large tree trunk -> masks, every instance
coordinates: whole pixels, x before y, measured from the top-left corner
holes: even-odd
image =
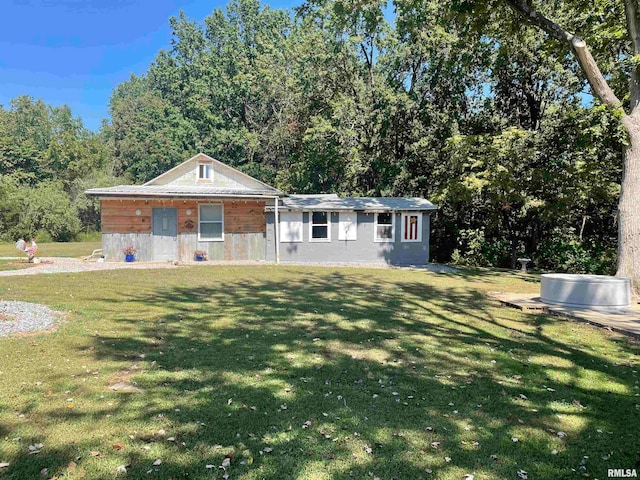
[[[631,277],[635,294],[640,293],[640,117],[639,112],[633,114],[623,116],[623,123],[629,135],[629,143],[624,154],[624,166],[618,214],[618,265],[617,276]]]
[[[624,154],[624,166],[618,214],[618,265],[617,276],[624,276],[632,279],[635,294],[640,294],[640,65],[636,64],[631,70],[629,89],[629,114],[624,114],[622,120],[629,137],[629,143]],[[573,52],[595,96],[612,109],[622,113],[622,103],[611,88],[598,66],[585,42],[579,37],[569,32],[536,10],[528,0],[503,0],[530,24],[537,26],[559,41],[565,43]],[[638,0],[624,0],[627,23],[627,32],[633,48],[634,58],[640,56],[640,5]]]

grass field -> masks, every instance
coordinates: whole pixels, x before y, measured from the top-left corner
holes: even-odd
[[[12,260],[10,261],[4,260],[0,260],[0,271],[13,270],[28,268],[35,266],[35,264],[31,263],[27,263],[25,257],[25,261],[22,263],[19,261]]]
[[[65,319],[54,333],[0,339],[0,461],[10,465],[0,469],[0,478],[22,479],[33,478],[97,479],[109,478],[200,479],[222,478],[225,472],[233,479],[335,478],[460,479],[474,473],[476,479],[518,479],[518,471],[526,471],[528,479],[607,478],[607,468],[633,468],[640,449],[639,345],[617,334],[546,316],[531,316],[499,306],[485,296],[486,291],[536,292],[536,278],[504,273],[481,272],[441,275],[420,271],[256,266],[181,268],[173,270],[128,270],[22,277],[19,283],[0,278],[0,298],[41,302],[65,313]],[[40,452],[30,455],[29,445]]]
[[[94,249],[102,248],[100,241],[89,241],[87,242],[75,242],[63,243],[59,242],[51,243],[38,243],[38,257],[83,257],[91,254]],[[0,246],[0,257],[15,257],[20,256],[20,252],[16,250],[15,243],[2,243]]]

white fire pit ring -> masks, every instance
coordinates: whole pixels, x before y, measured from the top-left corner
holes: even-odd
[[[600,310],[616,310],[629,308],[631,304],[631,282],[630,278],[598,275],[560,274],[542,274],[541,279],[541,300],[545,303],[570,307]]]

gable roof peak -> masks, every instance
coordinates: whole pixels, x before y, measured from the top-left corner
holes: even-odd
[[[214,165],[214,168],[218,168],[222,171],[234,172],[233,174],[248,181],[248,182],[260,187],[261,190],[265,190],[274,194],[282,196],[284,193],[274,187],[263,182],[202,152],[201,151],[187,160],[181,163],[143,184],[142,186],[164,185],[163,180],[172,178],[173,174],[182,169],[188,164],[205,161]]]

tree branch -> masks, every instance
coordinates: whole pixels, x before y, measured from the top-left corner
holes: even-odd
[[[574,53],[582,70],[591,86],[594,93],[601,101],[607,105],[615,107],[619,107],[621,103],[607,82],[597,65],[586,44],[586,42],[579,37],[567,31],[560,26],[537,11],[525,0],[504,0],[508,5],[523,17],[525,21],[540,28],[548,34],[568,46]],[[624,0],[627,1],[636,1],[634,0]]]

